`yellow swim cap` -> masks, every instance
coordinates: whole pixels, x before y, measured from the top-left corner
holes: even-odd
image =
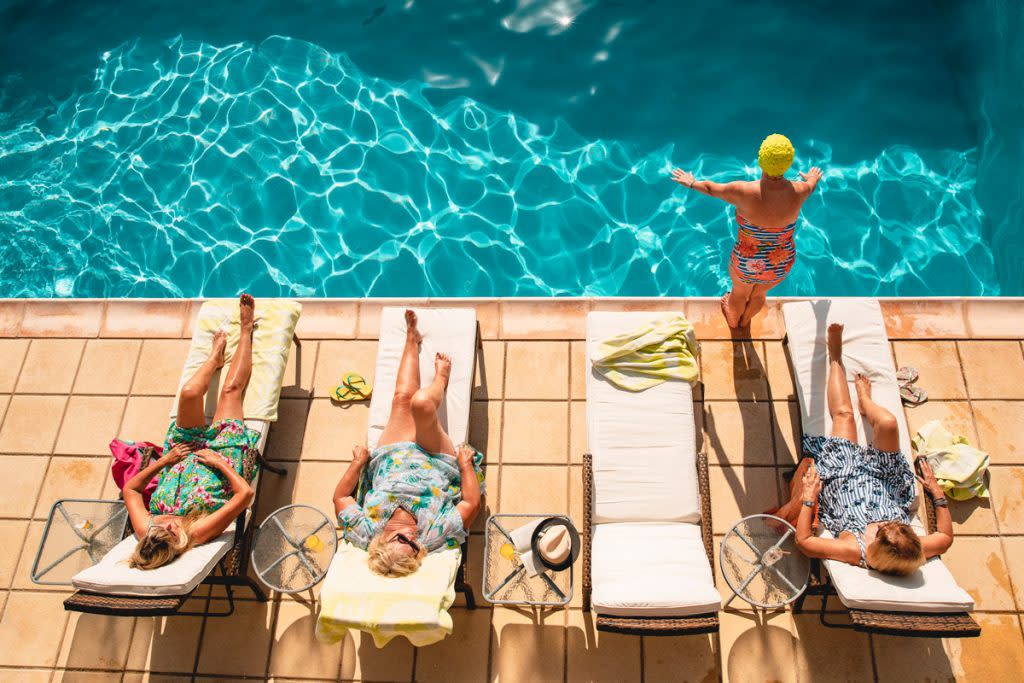
[[[782,176],[790,167],[794,159],[794,148],[790,140],[782,134],[773,133],[767,136],[762,143],[759,150],[758,159],[759,165],[768,176]]]

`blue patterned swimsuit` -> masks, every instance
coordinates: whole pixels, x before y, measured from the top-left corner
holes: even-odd
[[[361,504],[347,506],[338,516],[344,539],[365,550],[374,536],[381,531],[398,507],[404,508],[417,519],[417,539],[428,551],[458,547],[468,535],[456,506],[461,499],[461,474],[456,458],[445,454],[430,454],[414,442],[401,442],[379,447],[374,450],[360,481],[359,490],[365,492]],[[482,496],[484,492],[484,478],[481,466],[484,454],[477,452],[474,458],[474,465]]]
[[[836,538],[843,532],[850,532],[857,536],[863,534],[869,524],[877,522],[896,521],[909,524],[911,520],[910,507],[916,495],[916,481],[906,457],[900,451],[884,452],[870,446],[863,446],[840,437],[803,435],[803,451],[812,458],[822,482],[819,504],[820,521]]]

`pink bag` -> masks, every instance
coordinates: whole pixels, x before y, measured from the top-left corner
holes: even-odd
[[[159,458],[162,454],[162,447],[148,442],[134,442],[115,439],[108,444],[113,457],[111,469],[113,478],[118,488],[123,490],[125,484],[149,463],[149,454]],[[154,476],[143,491],[143,500],[148,509],[151,495],[158,485],[158,477]]]

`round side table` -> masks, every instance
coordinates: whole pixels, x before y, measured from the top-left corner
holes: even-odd
[[[253,543],[251,557],[253,568],[260,580],[270,588],[282,593],[297,593],[311,588],[324,579],[337,547],[337,536],[335,526],[327,516],[318,509],[307,505],[296,504],[283,507],[273,512],[258,528]]]
[[[765,513],[743,518],[732,527],[723,538],[719,560],[723,576],[734,594],[725,602],[726,607],[737,595],[753,606],[766,609],[780,608],[796,600],[805,590],[809,579],[810,567],[809,561],[796,546],[795,528],[783,519]]]

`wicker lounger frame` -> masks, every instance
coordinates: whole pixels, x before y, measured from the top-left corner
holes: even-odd
[[[250,589],[259,602],[267,602],[267,593],[248,575],[250,551],[256,526],[252,509],[247,509],[239,516],[237,526],[243,530],[235,534],[232,546],[207,577],[192,591],[183,595],[163,596],[132,596],[98,593],[82,590],[77,591],[64,601],[65,610],[114,616],[229,616],[233,613],[235,605],[233,588],[237,587]],[[204,585],[211,586],[210,594],[196,597],[205,601],[203,611],[189,611],[181,609],[199,587]],[[226,609],[213,611],[212,586],[224,585],[227,603]],[[270,465],[260,452],[258,456],[262,470],[281,476],[286,473],[285,469]],[[262,475],[257,482],[257,495],[262,481]],[[129,524],[125,535],[133,533]]]
[[[252,508],[242,512],[237,521],[236,528],[241,528],[243,532],[235,534],[232,546],[207,577],[192,591],[186,594],[173,596],[131,596],[107,594],[78,590],[64,601],[65,610],[114,616],[230,616],[234,610],[234,587],[249,588],[259,602],[266,602],[268,598],[265,591],[248,574],[251,545],[256,527]],[[211,586],[209,595],[199,598],[206,600],[203,611],[186,611],[181,609],[201,585]],[[226,610],[211,611],[212,599],[212,588],[216,585],[224,585],[228,605]],[[262,469],[278,476],[286,474],[286,470],[269,464],[260,451],[257,455]],[[292,340],[301,353],[301,342],[297,335],[293,334]],[[257,480],[256,501],[262,480]],[[129,524],[125,536],[132,532]]]
[[[817,595],[822,597],[819,613],[819,620],[825,626],[833,628],[851,628],[859,631],[898,636],[956,638],[980,636],[981,628],[968,612],[929,613],[871,610],[849,608],[851,624],[831,622],[826,619],[828,597],[838,593],[827,571],[819,560],[813,560],[811,581],[806,590],[793,605],[794,614],[802,612],[805,598],[809,595]],[[923,495],[925,506],[927,528],[930,533],[936,528],[935,509],[929,496]]]
[[[827,571],[819,560],[812,560],[811,580],[805,592],[793,604],[794,613],[802,612],[804,600],[809,595],[817,595],[822,597],[818,620],[824,625],[833,628],[852,628],[859,631],[910,637],[940,637],[949,638],[976,637],[980,635],[981,628],[968,612],[928,613],[855,609],[848,609],[852,624],[829,622],[826,618],[826,608],[829,595],[838,595],[834,585]],[[935,509],[929,496],[924,493],[925,520],[929,533],[936,528]],[[783,344],[788,345],[788,335],[783,338]]]
[[[596,630],[631,635],[664,636],[708,634],[719,630],[719,619],[717,613],[711,613],[683,616],[648,617],[644,616],[630,617],[598,614],[594,615]],[[593,504],[593,472],[592,455],[586,452],[583,456],[584,495],[583,550],[583,610],[591,610],[591,579],[592,508]],[[701,509],[701,531],[706,553],[714,575],[713,542],[707,455],[704,451],[697,454],[697,470]]]

